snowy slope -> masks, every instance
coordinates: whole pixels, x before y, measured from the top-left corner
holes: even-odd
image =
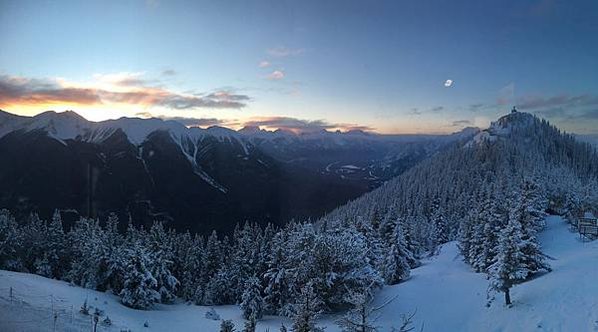
[[[383,331],[389,331],[392,326],[400,326],[400,315],[416,311],[414,322],[418,330],[422,326],[427,331],[598,331],[598,241],[584,242],[568,230],[567,224],[559,217],[552,216],[547,219],[547,227],[539,237],[545,251],[551,258],[552,272],[517,286],[512,290],[513,308],[504,307],[499,296],[489,309],[485,304],[487,283],[484,275],[474,273],[461,259],[455,242],[448,243],[441,248],[439,255],[424,261],[422,266],[412,271],[412,278],[404,283],[382,289],[375,302],[382,303],[391,298],[397,298],[384,308],[378,322]],[[182,304],[170,305],[157,305],[153,311],[140,311],[127,308],[119,304],[117,296],[70,286],[66,283],[28,274],[0,271],[0,331],[52,331],[52,303],[58,313],[57,330],[72,331],[89,330],[89,318],[78,313],[78,309],[86,298],[91,306],[103,309],[115,324],[111,327],[100,326],[99,331],[118,331],[125,328],[135,331],[218,331],[219,322],[204,318],[207,307]],[[240,311],[234,306],[214,307],[222,318],[234,320],[239,330],[243,323]],[[265,317],[258,325],[258,331],[276,331],[282,322],[289,326],[289,320],[276,317]],[[322,319],[321,324],[327,326],[326,331],[340,331],[334,323],[335,316]],[[9,288],[13,288],[14,300],[10,303]],[[150,328],[141,327],[146,320]]]
[[[484,275],[475,273],[462,261],[454,242],[444,245],[439,255],[427,261],[424,266],[412,271],[412,278],[405,283],[385,288],[381,293],[378,300],[398,295],[397,302],[386,307],[380,322],[387,327],[397,312],[410,312],[417,310],[415,318],[416,326],[423,326],[426,331],[598,331],[598,241],[583,243],[576,234],[570,232],[566,223],[560,217],[552,216],[547,218],[547,227],[539,236],[544,252],[553,259],[548,260],[554,271],[513,288],[511,293],[514,301],[513,308],[504,307],[500,293],[489,309],[485,306],[487,285]]]

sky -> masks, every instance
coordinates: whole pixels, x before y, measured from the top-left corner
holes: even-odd
[[[33,115],[49,110],[72,110],[93,121],[123,117],[156,117],[178,120],[189,126],[219,125],[237,129],[247,125],[303,131],[358,129],[382,133],[450,133],[469,126],[483,127],[516,104],[519,110],[537,114],[569,132],[598,134],[598,1],[518,0],[492,1],[402,1],[266,1],[201,1],[153,0],[89,1],[0,0],[0,109],[20,115]]]

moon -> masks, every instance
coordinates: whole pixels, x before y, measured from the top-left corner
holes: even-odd
[[[444,86],[447,87],[451,87],[453,83],[453,80],[449,79],[448,79],[444,82]]]

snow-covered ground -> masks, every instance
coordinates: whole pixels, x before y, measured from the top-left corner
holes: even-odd
[[[475,273],[462,261],[455,243],[451,242],[442,247],[438,256],[425,260],[423,266],[413,270],[411,279],[405,283],[384,288],[379,294],[375,302],[382,303],[390,299],[397,297],[382,310],[378,322],[383,331],[389,331],[392,326],[399,327],[402,315],[416,312],[413,322],[418,331],[421,326],[427,331],[598,331],[598,241],[582,242],[577,235],[569,231],[566,223],[559,217],[547,217],[547,228],[539,235],[544,252],[551,257],[552,272],[512,288],[514,306],[510,308],[505,307],[499,295],[488,309],[486,296],[487,282],[484,275]],[[79,309],[86,298],[89,305],[103,310],[114,323],[109,327],[99,324],[98,331],[119,331],[126,328],[135,331],[218,331],[220,322],[206,319],[204,314],[209,308],[181,303],[173,305],[159,305],[152,311],[132,310],[121,305],[116,296],[71,286],[67,283],[28,274],[0,271],[0,331],[54,331],[53,311],[57,313],[56,331],[90,331],[90,318],[79,313]],[[237,306],[222,306],[214,308],[223,319],[232,319],[239,331],[244,324]],[[265,317],[258,325],[258,331],[277,331],[282,321],[288,328],[290,321],[276,317]],[[327,316],[321,322],[329,332],[340,331],[334,323],[335,317]],[[11,286],[13,290],[12,301],[10,295]],[[142,327],[146,321],[150,327]]]

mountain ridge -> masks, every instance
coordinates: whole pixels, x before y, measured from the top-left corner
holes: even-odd
[[[300,135],[261,131],[255,135],[247,135],[223,127],[189,128],[173,120],[126,118],[96,122],[89,121],[72,112],[45,112],[33,117],[16,116],[6,112],[0,113],[0,187],[0,207],[10,208],[18,213],[40,212],[47,219],[55,208],[103,218],[111,211],[118,212],[120,220],[128,220],[130,215],[139,223],[148,225],[154,219],[170,222],[175,228],[206,232],[215,229],[228,232],[238,223],[249,220],[261,223],[282,223],[291,219],[315,218],[339,205],[368,191],[430,156],[445,146],[469,135],[385,137],[373,134],[325,132]]]

